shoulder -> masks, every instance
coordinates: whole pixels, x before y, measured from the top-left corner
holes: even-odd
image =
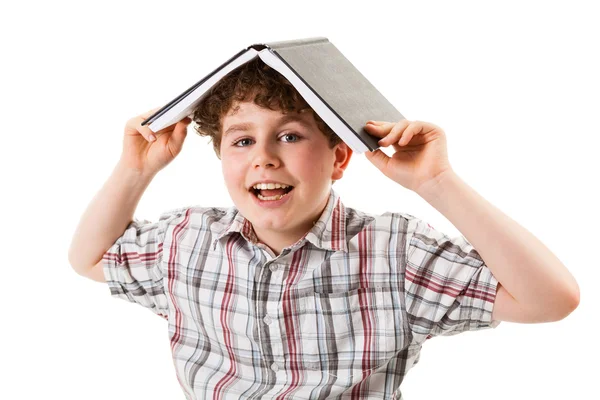
[[[160,215],[159,221],[171,228],[176,227],[184,230],[191,229],[204,230],[209,229],[215,232],[218,232],[229,227],[239,211],[234,207],[209,207],[194,205],[171,209],[164,212]]]
[[[435,249],[450,247],[449,252],[455,247],[467,253],[471,251],[469,243],[460,235],[454,238],[435,228],[426,220],[405,212],[386,212],[379,214],[367,212],[346,208],[346,229],[349,248],[356,248],[363,240],[375,251],[384,251],[390,255],[403,253],[409,256],[418,248],[436,251]]]
[[[357,237],[367,235],[374,240],[373,244],[377,243],[386,248],[394,247],[406,242],[415,231],[419,229],[418,226],[421,220],[410,214],[402,212],[385,212],[381,214],[371,213],[347,207],[345,211],[346,221],[346,231],[349,240],[361,240]]]
[[[392,233],[399,230],[399,229],[405,232],[408,230],[414,231],[419,223],[423,223],[423,221],[416,217],[410,214],[402,212],[386,212],[379,214],[366,212],[348,207],[346,207],[346,223],[347,227],[356,226],[362,226],[363,230],[365,228],[375,229],[381,232],[387,232]]]
[[[229,213],[236,211],[234,207],[227,208],[225,207],[207,207],[195,205],[191,206],[187,206],[178,208],[171,209],[166,211],[161,214],[160,219],[168,219],[176,217],[186,216],[192,218],[201,218],[220,219],[224,217]]]
[[[380,225],[389,225],[391,230],[397,230],[405,234],[408,240],[416,236],[422,236],[437,240],[448,239],[448,236],[444,233],[437,230],[426,220],[405,212],[386,212],[380,216],[378,221]]]

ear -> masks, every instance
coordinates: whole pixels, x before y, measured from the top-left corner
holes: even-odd
[[[340,142],[333,148],[334,154],[334,162],[332,176],[332,180],[338,180],[342,178],[344,172],[347,167],[352,156],[353,152],[346,143]]]

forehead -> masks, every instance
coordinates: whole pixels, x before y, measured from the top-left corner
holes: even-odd
[[[231,109],[223,118],[223,136],[235,131],[245,131],[253,129],[258,125],[269,124],[275,124],[280,125],[292,122],[296,122],[308,128],[316,128],[315,120],[307,108],[301,112],[295,111],[285,114],[279,110],[272,110],[261,107],[253,103],[244,102],[234,104]]]

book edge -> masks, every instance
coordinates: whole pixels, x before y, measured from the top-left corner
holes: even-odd
[[[303,97],[304,99],[331,128],[351,147],[354,152],[361,153],[367,150],[371,150],[370,146],[347,124],[345,120],[338,115],[318,94],[275,50],[268,48],[259,52],[259,55],[263,61],[283,75]]]

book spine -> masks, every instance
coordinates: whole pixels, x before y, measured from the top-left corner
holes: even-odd
[[[314,37],[312,38],[300,39],[296,40],[282,41],[273,42],[269,43],[265,43],[266,46],[274,50],[284,48],[288,48],[306,45],[309,45],[323,43],[327,43],[330,41],[324,37]]]
[[[266,49],[258,53],[258,54],[264,62],[282,74],[298,91],[309,105],[339,137],[343,139],[345,143],[349,145],[354,152],[359,153],[363,153],[369,149],[352,129],[347,125],[345,121],[332,111],[330,106],[319,96],[315,92],[299,75],[295,70],[272,49]]]

